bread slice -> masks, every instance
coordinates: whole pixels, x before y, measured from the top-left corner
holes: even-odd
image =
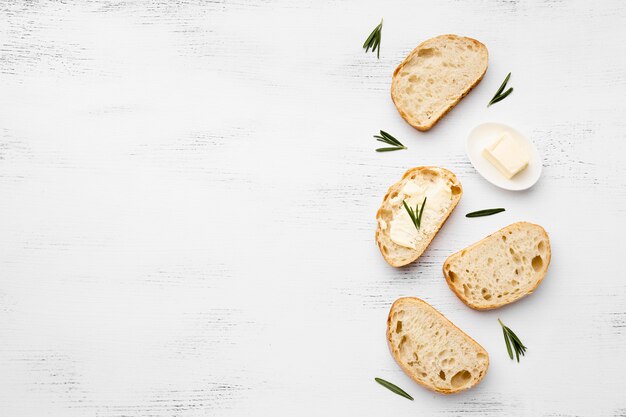
[[[463,302],[474,309],[483,310],[497,308],[513,302],[533,292],[543,279],[551,259],[549,236],[541,226],[526,222],[519,222],[510,225],[474,244],[448,257],[443,266],[443,273],[449,286]]]
[[[422,132],[430,129],[466,95],[481,81],[488,67],[488,50],[484,45],[475,39],[449,34],[439,36],[425,41],[418,45],[394,71],[391,90],[392,99],[402,117],[411,125]]]
[[[420,299],[407,297],[396,300],[391,307],[387,323],[387,339],[393,357],[407,375],[426,388],[445,394],[455,393],[472,387],[479,383],[486,374],[489,364],[489,358],[486,350],[427,303]]]
[[[460,200],[462,193],[461,184],[453,173],[444,168],[427,166],[409,169],[403,176],[401,180],[390,187],[385,195],[381,206],[376,215],[378,223],[376,234],[376,242],[384,258],[391,266],[398,267],[406,265],[418,259],[438,232]],[[409,216],[403,205],[403,200],[414,210],[416,204],[421,204],[425,195],[427,199],[419,231],[412,223]]]

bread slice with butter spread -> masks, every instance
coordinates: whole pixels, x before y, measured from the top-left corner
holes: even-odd
[[[401,116],[411,125],[422,132],[430,129],[481,81],[488,67],[488,50],[483,44],[471,38],[448,34],[429,39],[418,45],[395,70],[392,78],[391,97]]]
[[[384,198],[381,206],[376,216],[378,223],[376,234],[376,242],[384,258],[391,266],[398,267],[406,265],[418,259],[428,246],[445,222],[460,200],[462,193],[461,184],[453,173],[444,168],[427,166],[409,169],[403,176],[401,180],[390,187]],[[426,200],[419,229],[415,226],[403,203],[404,201],[413,210],[419,204],[420,210],[426,196]]]
[[[523,297],[532,293],[545,277],[551,258],[551,252],[549,236],[541,226],[526,222],[518,222],[508,226],[472,245],[448,257],[443,266],[443,273],[449,286],[460,299],[470,307],[480,310],[494,309],[516,301]]]
[[[407,297],[396,300],[391,307],[387,322],[387,339],[392,356],[407,375],[423,386],[434,391],[446,394],[455,393],[472,387],[479,383],[486,374],[489,364],[489,356],[485,349],[446,318],[429,304],[418,298]]]

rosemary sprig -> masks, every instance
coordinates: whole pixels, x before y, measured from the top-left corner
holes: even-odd
[[[412,401],[415,399],[407,393],[405,391],[393,384],[380,378],[374,378],[376,382],[393,392],[408,399]]]
[[[420,210],[418,202],[414,211],[410,206],[408,206],[403,199],[403,205],[410,217],[415,227],[419,230],[421,226],[421,222],[424,209],[427,198],[425,196]]]
[[[495,97],[500,95],[503,91],[506,86],[511,75],[511,72],[509,72],[505,78],[505,79],[502,84],[497,91],[494,96]]]
[[[505,211],[505,209],[503,208],[495,208],[491,209],[487,209],[471,212],[466,214],[466,217],[470,218],[477,217],[488,216],[499,213]]]
[[[489,103],[487,107],[488,107],[504,99],[510,94],[514,91],[512,87],[507,90],[507,91],[503,93],[503,92],[506,87],[508,82],[511,75],[511,72],[509,72],[504,81],[493,97]]]
[[[372,49],[372,52],[377,51],[377,58],[379,59],[380,52],[381,34],[383,23],[383,18],[380,23],[370,34],[364,43],[363,47],[368,53],[370,48]]]
[[[379,148],[375,150],[378,152],[383,152],[394,151],[398,150],[407,149],[402,143],[392,136],[386,132],[381,130],[379,135],[375,135],[373,136],[377,141],[385,143],[392,146],[391,147]]]
[[[503,331],[504,338],[509,356],[512,361],[513,357],[513,351],[514,349],[517,361],[518,363],[520,354],[524,356],[526,349],[527,349],[511,329],[504,325],[500,319],[498,319]]]

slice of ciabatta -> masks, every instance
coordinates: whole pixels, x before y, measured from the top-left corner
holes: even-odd
[[[455,175],[447,169],[436,167],[417,167],[408,170],[403,176],[401,180],[390,187],[376,216],[378,223],[376,234],[376,241],[384,258],[391,266],[398,267],[406,265],[416,260],[425,250],[438,232],[460,200],[462,193],[462,187]],[[413,224],[410,216],[403,204],[404,200],[411,209],[415,209],[419,203],[420,211],[424,197],[427,197],[419,230]]]
[[[407,297],[396,300],[390,310],[387,323],[387,339],[392,355],[404,372],[414,380],[425,387],[440,393],[449,394],[468,389],[479,383],[486,374],[489,364],[489,358],[486,350],[426,302],[418,298]]]
[[[443,273],[449,286],[463,302],[474,309],[483,310],[497,308],[513,302],[533,292],[545,277],[551,258],[550,240],[547,233],[541,226],[526,222],[518,222],[508,226],[472,245],[448,257],[443,266]]]
[[[475,39],[449,34],[429,39],[418,45],[394,71],[391,90],[392,99],[402,117],[415,128],[422,131],[429,130],[466,95],[481,81],[487,69],[488,63],[488,49]]]

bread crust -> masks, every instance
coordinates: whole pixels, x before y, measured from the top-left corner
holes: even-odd
[[[482,311],[495,309],[515,302],[533,293],[546,276],[551,259],[551,248],[548,234],[542,226],[533,223],[521,221],[511,224],[491,234],[477,242],[449,256],[444,262],[442,269],[444,277],[448,286],[456,295],[461,301],[471,308]],[[547,259],[545,260],[546,266],[541,276],[536,282],[532,288],[515,300],[497,303],[494,297],[494,302],[487,305],[477,305],[472,303],[463,293],[458,290],[451,280],[447,268],[454,259],[461,256],[461,254],[471,250],[490,238],[499,233],[515,226],[528,226],[540,228],[547,244]]]
[[[444,394],[452,394],[469,389],[480,383],[485,376],[488,370],[490,362],[488,352],[482,346],[466,333],[459,328],[431,305],[419,298],[415,297],[403,297],[396,300],[392,305],[389,312],[387,320],[387,329],[386,333],[387,343],[393,358],[400,367],[409,377],[422,386],[432,391]],[[434,314],[439,316],[450,329],[454,329],[462,335],[480,351],[486,356],[487,363],[484,371],[473,384],[469,384],[458,389],[442,389],[432,385],[423,380],[410,368],[405,365],[394,353],[392,342],[392,334],[393,330],[392,321],[392,315],[394,311],[400,305],[407,302],[412,303],[419,303],[426,306]]]
[[[419,258],[427,248],[443,226],[459,202],[463,192],[461,184],[454,173],[444,168],[432,166],[422,166],[408,169],[399,181],[390,186],[384,197],[376,216],[377,221],[381,219],[382,213],[391,194],[400,190],[405,183],[405,180],[414,173],[422,173],[428,170],[435,171],[446,178],[451,180],[456,188],[457,192],[452,194],[453,198],[451,205],[442,221],[435,231],[421,247],[415,250],[413,255],[408,259],[404,261],[398,261],[394,260],[388,247],[386,250],[382,240],[382,236],[383,232],[380,226],[380,221],[377,225],[376,236],[376,242],[383,257],[392,267],[399,267],[407,265],[413,262]],[[389,245],[396,249],[401,247],[393,242],[388,242]]]
[[[438,117],[431,119],[429,123],[423,124],[414,123],[403,110],[397,99],[397,90],[395,87],[397,75],[412,58],[425,46],[430,43],[445,37],[452,37],[469,41],[479,48],[483,48],[487,54],[488,61],[488,50],[485,45],[475,39],[467,37],[463,37],[453,34],[444,34],[424,41],[414,48],[398,67],[395,70],[392,77],[391,94],[392,101],[403,119],[413,127],[420,131],[428,131],[433,127],[463,99],[468,94],[478,85],[483,78],[488,68],[488,62],[482,73],[466,90],[462,91],[460,96],[445,109]]]

